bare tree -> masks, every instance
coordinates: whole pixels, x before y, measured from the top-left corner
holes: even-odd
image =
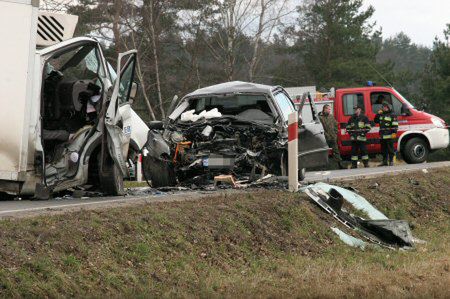
[[[121,23],[121,19],[123,3],[122,0],[114,0],[113,5],[113,12],[114,12],[112,20],[112,29],[114,37],[115,43],[116,52],[118,55],[121,51],[121,29],[120,31]]]
[[[161,90],[160,74],[159,67],[158,53],[157,50],[156,39],[158,38],[155,32],[154,6],[154,0],[149,0],[148,8],[149,24],[150,34],[153,51],[152,50],[154,63],[156,82],[156,86],[159,105],[160,112],[162,118],[165,118],[165,113],[163,100]]]
[[[210,5],[215,7],[211,11],[217,12],[212,14],[210,9],[205,12],[209,15],[204,15],[205,24],[209,27],[211,32],[216,33],[209,36],[203,34],[203,41],[207,46],[215,60],[224,66],[225,76],[228,81],[234,80],[237,52],[240,42],[239,37],[252,22],[252,18],[250,17],[255,6],[255,0],[221,0]]]
[[[151,119],[156,120],[155,110],[151,102],[149,95],[152,92],[148,85],[148,74],[145,69],[147,64],[146,57],[148,57],[149,48],[147,45],[146,35],[138,28],[142,26],[142,16],[140,12],[140,7],[136,5],[130,5],[126,12],[127,17],[123,19],[122,27],[127,28],[127,41],[122,41],[122,42],[126,50],[135,49],[138,51],[138,58],[136,62],[136,75],[142,90],[142,95]]]
[[[142,65],[142,61],[141,56],[145,58],[147,49],[144,47],[144,43],[143,36],[137,33],[134,27],[129,24],[132,29],[130,35],[132,43],[132,47],[138,50],[139,55],[136,64],[136,75],[138,79],[142,89],[142,94],[147,108],[149,113],[152,120],[156,120],[156,117],[153,106],[150,101],[149,95],[149,90],[147,86],[147,77],[143,70]]]
[[[44,0],[41,2],[40,9],[42,10],[52,12],[64,12],[66,11],[68,6],[70,5],[72,1],[68,0]]]
[[[227,5],[225,5],[222,12],[222,16],[226,30],[227,34],[226,41],[226,45],[221,44],[226,50],[226,72],[228,81],[233,80],[234,71],[235,55],[235,51],[236,25],[236,8],[237,0],[230,0]]]
[[[259,0],[259,8],[258,25],[253,41],[253,51],[252,56],[249,62],[248,75],[249,81],[253,81],[257,66],[262,54],[260,50],[260,45],[262,41],[269,42],[270,39],[275,28],[282,18],[292,13],[292,11],[286,11],[288,0]]]
[[[250,40],[252,44],[252,53],[250,59],[247,60],[248,64],[248,77],[252,81],[261,55],[261,42],[269,42],[273,34],[275,27],[279,24],[281,19],[291,13],[288,9],[288,0],[223,0],[215,2],[216,8],[212,10],[218,12],[205,17],[207,25],[211,28],[216,29],[216,34],[208,35],[204,37],[204,41],[215,60],[221,63],[224,67],[226,79],[230,81],[235,79],[237,57],[243,56],[243,53],[238,53],[238,50],[244,40]],[[209,9],[206,13],[210,13]]]

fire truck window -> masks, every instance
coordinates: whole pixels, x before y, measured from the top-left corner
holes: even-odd
[[[391,107],[391,108],[395,115],[401,115],[402,103],[399,99],[398,99],[392,94],[388,92],[373,92],[375,93],[371,93],[371,99],[372,111],[375,115],[376,114],[381,110],[382,110],[382,104],[383,102],[387,102]]]
[[[343,96],[343,101],[344,115],[349,116],[354,114],[354,107],[357,106],[361,106],[363,109],[363,113],[365,110],[364,102],[364,98],[363,94],[357,93],[359,94],[347,94]]]
[[[392,105],[394,114],[398,116],[402,114],[402,106],[403,106],[402,102],[393,95],[391,93]]]

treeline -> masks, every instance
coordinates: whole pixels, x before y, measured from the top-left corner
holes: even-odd
[[[80,17],[77,35],[93,35],[102,40],[111,63],[116,61],[117,53],[134,48],[140,52],[136,75],[142,91],[133,108],[146,120],[163,118],[173,96],[181,96],[197,88],[226,81],[239,80],[287,86],[315,85],[319,88],[361,86],[370,79],[384,86],[386,79],[418,107],[422,107],[450,121],[450,52],[449,44],[450,24],[445,29],[445,40],[435,39],[433,49],[414,44],[404,32],[383,41],[379,27],[370,20],[376,8],[370,6],[364,10],[362,0],[304,0],[300,5],[292,0],[146,0],[141,1],[119,0],[82,0],[65,2],[46,0],[46,8],[63,9]]]

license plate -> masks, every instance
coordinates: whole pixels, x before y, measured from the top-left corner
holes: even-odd
[[[203,158],[203,165],[204,167],[215,168],[230,168],[234,166],[234,164],[235,158],[233,157],[218,155],[211,155],[208,157]]]

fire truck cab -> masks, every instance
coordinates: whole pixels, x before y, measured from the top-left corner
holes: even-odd
[[[449,144],[449,133],[448,128],[444,120],[434,115],[418,110],[393,87],[371,86],[355,88],[332,89],[328,94],[322,94],[316,93],[315,99],[316,105],[320,112],[325,104],[331,105],[334,116],[338,123],[338,143],[340,152],[343,157],[349,157],[351,153],[351,146],[350,137],[346,130],[346,125],[349,119],[354,112],[354,106],[362,106],[365,114],[372,123],[372,130],[367,134],[368,144],[367,146],[369,154],[375,155],[381,153],[379,130],[379,125],[374,124],[374,119],[381,107],[382,102],[388,102],[398,119],[399,127],[396,140],[395,147],[397,151],[407,163],[421,163],[426,161],[430,152],[441,149],[447,148]]]
[[[397,135],[396,148],[403,158],[408,163],[420,163],[426,161],[430,152],[436,150],[448,147],[449,143],[449,132],[445,123],[441,118],[418,110],[394,88],[386,87],[370,87],[340,89],[336,90],[334,100],[334,113],[339,125],[338,139],[340,150],[343,156],[349,156],[351,151],[350,138],[345,129],[346,124],[350,117],[354,112],[354,105],[362,106],[366,115],[372,123],[373,128],[368,134],[368,149],[369,153],[381,153],[379,134],[379,125],[375,126],[373,122],[376,115],[381,108],[382,102],[388,102],[393,112],[398,118],[399,127]]]

